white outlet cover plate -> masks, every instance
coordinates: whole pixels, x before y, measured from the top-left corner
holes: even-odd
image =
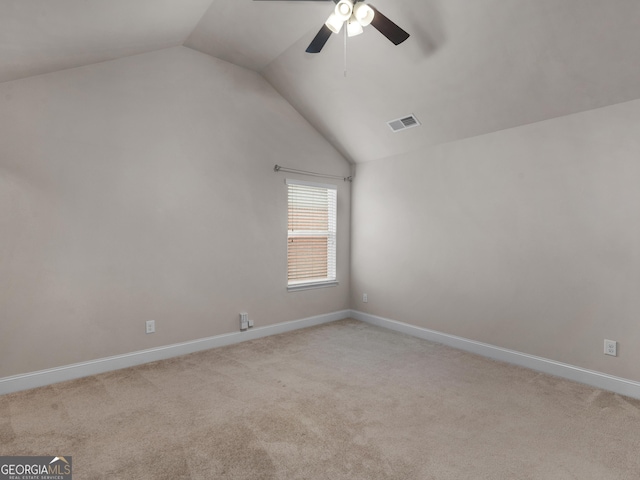
[[[606,355],[617,356],[617,342],[615,341],[605,339],[604,342],[604,352]]]

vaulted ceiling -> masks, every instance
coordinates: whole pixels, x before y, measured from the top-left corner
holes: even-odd
[[[640,98],[640,1],[631,0],[370,0],[377,8],[412,35],[406,42],[396,47],[370,26],[362,35],[348,39],[346,46],[346,77],[344,36],[334,34],[320,54],[313,55],[303,52],[334,6],[332,2],[225,0],[0,0],[0,81],[7,81],[170,47],[180,44],[259,72],[350,161],[360,162],[389,157],[434,145],[634,99]],[[423,126],[393,134],[385,122],[413,113]]]

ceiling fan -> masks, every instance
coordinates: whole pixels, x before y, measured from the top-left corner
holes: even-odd
[[[363,0],[331,0],[336,4],[334,10],[306,50],[307,53],[319,53],[333,33],[338,34],[345,23],[348,37],[363,34],[363,28],[371,24],[381,33],[394,44],[398,45],[406,40],[410,35],[371,5],[365,4]],[[328,1],[326,0],[288,0],[292,1]]]

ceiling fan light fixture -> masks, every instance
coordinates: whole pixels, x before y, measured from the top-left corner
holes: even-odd
[[[357,3],[353,8],[353,15],[358,22],[362,27],[368,26],[373,20],[375,13],[373,9],[367,5],[363,3]]]
[[[351,37],[362,34],[363,32],[363,28],[361,24],[359,23],[354,15],[352,15],[347,24],[347,33],[349,37]]]
[[[332,13],[329,17],[325,23],[326,27],[334,33],[337,34],[339,33],[341,29],[344,22],[345,21],[334,13]]]
[[[305,52],[315,54],[320,52],[333,33],[338,34],[342,29],[343,24],[347,23],[345,30],[345,53],[347,36],[354,36],[363,33],[363,28],[371,24],[380,33],[395,45],[399,45],[409,38],[409,34],[371,5],[366,5],[364,0],[333,0],[336,4],[333,11],[307,48]]]

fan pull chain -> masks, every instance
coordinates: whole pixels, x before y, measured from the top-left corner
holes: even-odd
[[[347,29],[348,25],[345,21],[344,28],[344,76],[346,79],[347,75]]]

